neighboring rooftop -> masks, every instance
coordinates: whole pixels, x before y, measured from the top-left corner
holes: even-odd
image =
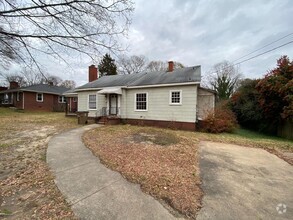
[[[55,86],[46,84],[37,84],[35,85],[28,86],[26,87],[22,87],[13,89],[3,90],[5,91],[0,91],[0,93],[5,93],[21,91],[35,92],[44,93],[54,94],[59,95],[61,95],[66,91],[70,89],[63,87],[59,86]]]
[[[167,84],[183,83],[192,82],[201,82],[201,70],[200,66],[195,66],[193,67],[189,67],[178,69],[171,72],[162,71],[156,72],[145,72],[133,74],[126,75],[122,75],[104,76],[94,81],[88,83],[82,86],[76,88],[75,91],[81,89],[101,88],[108,87],[112,87],[129,86],[127,87],[136,86],[156,85]]]

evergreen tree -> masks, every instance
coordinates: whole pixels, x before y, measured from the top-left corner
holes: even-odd
[[[101,74],[101,76],[112,75],[117,75],[117,67],[115,63],[115,60],[111,58],[112,57],[108,54],[105,54],[102,59],[98,66],[99,71]]]

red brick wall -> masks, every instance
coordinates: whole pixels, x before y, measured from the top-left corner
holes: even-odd
[[[58,95],[48,94],[43,93],[43,102],[37,102],[36,99],[36,94],[38,93],[30,92],[20,92],[19,95],[19,101],[17,101],[17,93],[13,93],[13,102],[15,107],[21,109],[29,110],[30,111],[50,111],[48,112],[55,111],[64,111],[65,107],[65,103],[59,103],[58,100]],[[24,98],[24,107],[23,105],[23,96]]]
[[[13,102],[15,107],[19,109],[23,109],[23,93],[21,92],[19,92],[19,101],[17,101],[17,93],[14,93],[13,96]]]
[[[43,94],[43,102],[37,102],[36,99],[36,94],[38,93],[28,92],[24,92],[24,108],[25,110],[40,111],[53,111],[53,109],[54,101],[53,103],[54,97],[56,95],[48,94]]]

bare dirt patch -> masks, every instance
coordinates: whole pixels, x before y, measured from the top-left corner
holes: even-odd
[[[54,184],[54,178],[48,168],[46,161],[46,151],[48,142],[51,136],[65,130],[76,127],[76,119],[66,118],[63,113],[20,113],[0,108],[0,155],[1,159],[0,164],[0,217],[11,219],[52,219],[75,218],[73,213],[60,192]]]
[[[202,196],[202,192],[199,186],[200,184],[198,164],[198,150],[197,141],[191,140],[187,136],[181,135],[176,131],[153,128],[128,126],[109,126],[90,131],[85,134],[83,138],[87,146],[92,150],[95,155],[99,157],[104,164],[110,168],[120,172],[125,177],[132,182],[140,184],[143,191],[150,194],[160,200],[163,201],[178,211],[188,217],[195,217],[197,211],[201,206],[200,201]]]

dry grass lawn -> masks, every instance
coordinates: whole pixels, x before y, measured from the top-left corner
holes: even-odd
[[[75,218],[73,213],[54,183],[54,178],[49,169],[46,163],[46,154],[47,144],[51,136],[58,133],[71,128],[77,127],[77,122],[76,118],[65,118],[64,113],[32,113],[28,112],[24,113],[16,112],[9,109],[0,108],[0,196],[0,217],[11,219],[54,219]]]
[[[101,161],[106,166],[121,173],[126,178],[132,182],[140,184],[143,191],[166,203],[179,212],[187,217],[194,218],[201,205],[202,192],[200,188],[200,180],[198,158],[198,150],[199,142],[203,140],[230,143],[251,147],[260,147],[275,153],[278,152],[280,157],[293,152],[293,142],[288,141],[276,138],[271,138],[241,131],[239,134],[211,134],[163,129],[148,127],[142,127],[126,125],[120,125],[116,126],[107,126],[89,131],[83,136],[84,142]],[[287,158],[288,163],[291,158]]]

